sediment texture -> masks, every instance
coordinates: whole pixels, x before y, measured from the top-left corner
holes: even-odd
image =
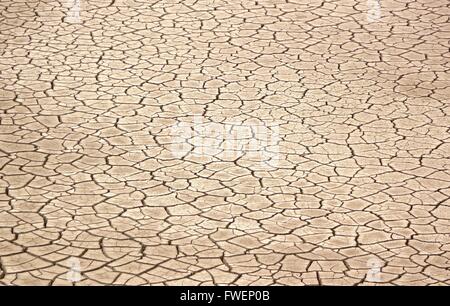
[[[141,0],[80,1],[79,15],[73,8],[75,1],[1,0],[0,12],[0,285],[124,284],[185,285],[231,284],[235,285],[370,284],[425,285],[450,284],[450,146],[449,1],[440,0],[367,1],[278,0],[264,1],[206,0]],[[174,148],[179,139],[172,128],[185,124],[204,140],[209,126],[227,127],[232,136],[204,150],[187,138],[190,149],[179,154]],[[262,142],[252,151],[238,145],[259,137],[233,132],[244,126],[262,126],[278,136],[275,142]],[[200,118],[204,130],[195,129],[196,119]],[[223,146],[229,140],[238,146]]]

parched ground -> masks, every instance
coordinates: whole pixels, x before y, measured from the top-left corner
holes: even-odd
[[[40,0],[0,0],[0,285],[126,284],[183,285],[231,284],[238,285],[366,284],[425,285],[450,285],[450,51],[450,9],[448,0],[260,0]]]

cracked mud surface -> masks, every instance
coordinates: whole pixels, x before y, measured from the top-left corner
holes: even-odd
[[[264,1],[200,0],[135,1],[131,0],[80,1],[80,16],[73,15],[70,1],[0,0],[0,284],[33,285],[105,284],[204,285],[213,284],[264,285],[341,284],[450,285],[450,143],[449,2],[437,0],[401,1],[367,1],[278,0]],[[262,125],[270,129],[277,125],[277,143],[260,146],[258,151],[269,152],[276,146],[276,163],[256,163],[253,151],[214,145],[206,152],[193,149],[182,155],[173,154],[172,126],[194,124],[197,117],[204,124],[232,127]],[[233,137],[244,142],[250,138],[238,131]]]

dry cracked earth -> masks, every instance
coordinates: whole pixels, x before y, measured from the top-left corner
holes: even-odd
[[[92,284],[159,285],[450,285],[450,51],[450,3],[446,0],[263,0],[259,1],[217,0],[0,0],[0,285],[88,285]]]

